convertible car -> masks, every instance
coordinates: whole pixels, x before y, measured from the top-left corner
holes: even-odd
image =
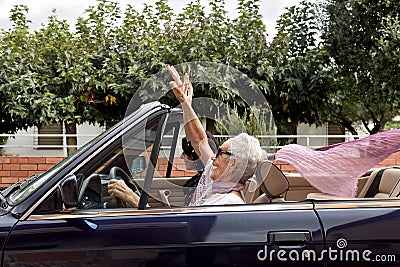
[[[288,266],[292,265],[309,266],[400,266],[400,231],[395,230],[400,226],[399,170],[395,168],[374,171],[369,175],[360,178],[358,196],[353,198],[341,198],[320,193],[297,174],[283,174],[272,162],[265,160],[258,165],[254,179],[250,180],[245,189],[246,205],[207,206],[191,207],[185,206],[182,186],[190,177],[179,160],[182,112],[157,102],[152,102],[144,105],[113,127],[43,174],[31,177],[0,192],[0,226],[1,266]],[[107,186],[110,179],[123,179],[129,187],[140,195],[139,207],[133,207],[108,195]]]

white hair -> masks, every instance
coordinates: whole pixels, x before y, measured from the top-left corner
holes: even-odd
[[[257,163],[261,161],[265,156],[265,152],[260,146],[259,140],[251,136],[246,133],[242,133],[230,139],[231,143],[230,147],[230,151],[237,159],[237,167],[234,174],[238,179],[239,182],[244,184],[247,180],[253,176]]]

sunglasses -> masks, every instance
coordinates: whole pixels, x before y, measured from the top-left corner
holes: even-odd
[[[217,158],[221,155],[224,154],[230,156],[234,155],[230,152],[222,150],[222,149],[223,148],[219,147],[215,156],[215,158]]]

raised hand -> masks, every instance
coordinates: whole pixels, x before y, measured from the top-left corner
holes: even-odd
[[[179,74],[173,66],[167,66],[167,70],[171,75],[173,79],[169,84],[174,94],[180,103],[188,103],[190,106],[192,103],[193,93],[193,89],[192,85],[189,80],[189,77],[187,73],[185,73],[184,78],[184,82],[182,83],[181,79]]]

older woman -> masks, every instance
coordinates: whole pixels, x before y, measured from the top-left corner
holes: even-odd
[[[195,151],[205,166],[204,171],[191,201],[188,205],[210,205],[239,204],[244,203],[244,198],[242,194],[242,190],[246,181],[253,176],[257,164],[266,154],[261,148],[258,140],[244,133],[228,140],[222,144],[215,155],[214,154],[208,144],[206,133],[192,107],[193,88],[189,80],[188,74],[184,74],[184,82],[182,83],[180,76],[174,67],[168,66],[167,68],[173,79],[170,84],[174,94],[182,106],[185,132]]]
[[[244,196],[242,191],[247,180],[253,176],[257,164],[263,156],[258,140],[244,133],[242,133],[237,136],[229,139],[220,146],[216,154],[208,161],[199,184],[203,181],[207,181],[208,175],[211,180],[211,185],[204,188],[198,186],[194,196],[189,204],[194,206],[205,205],[244,204]]]
[[[261,148],[258,140],[245,133],[242,133],[235,137],[229,139],[220,146],[215,154],[213,152],[207,140],[207,135],[191,105],[193,93],[193,89],[187,74],[185,74],[183,83],[174,67],[169,66],[168,69],[173,79],[170,84],[174,94],[182,106],[185,132],[188,139],[205,167],[199,182],[189,204],[190,206],[208,205],[245,204],[242,190],[246,181],[253,176],[257,163],[265,156],[265,152]],[[139,197],[135,194],[121,181],[111,180],[108,187],[110,195],[120,198],[133,206],[138,206]]]

